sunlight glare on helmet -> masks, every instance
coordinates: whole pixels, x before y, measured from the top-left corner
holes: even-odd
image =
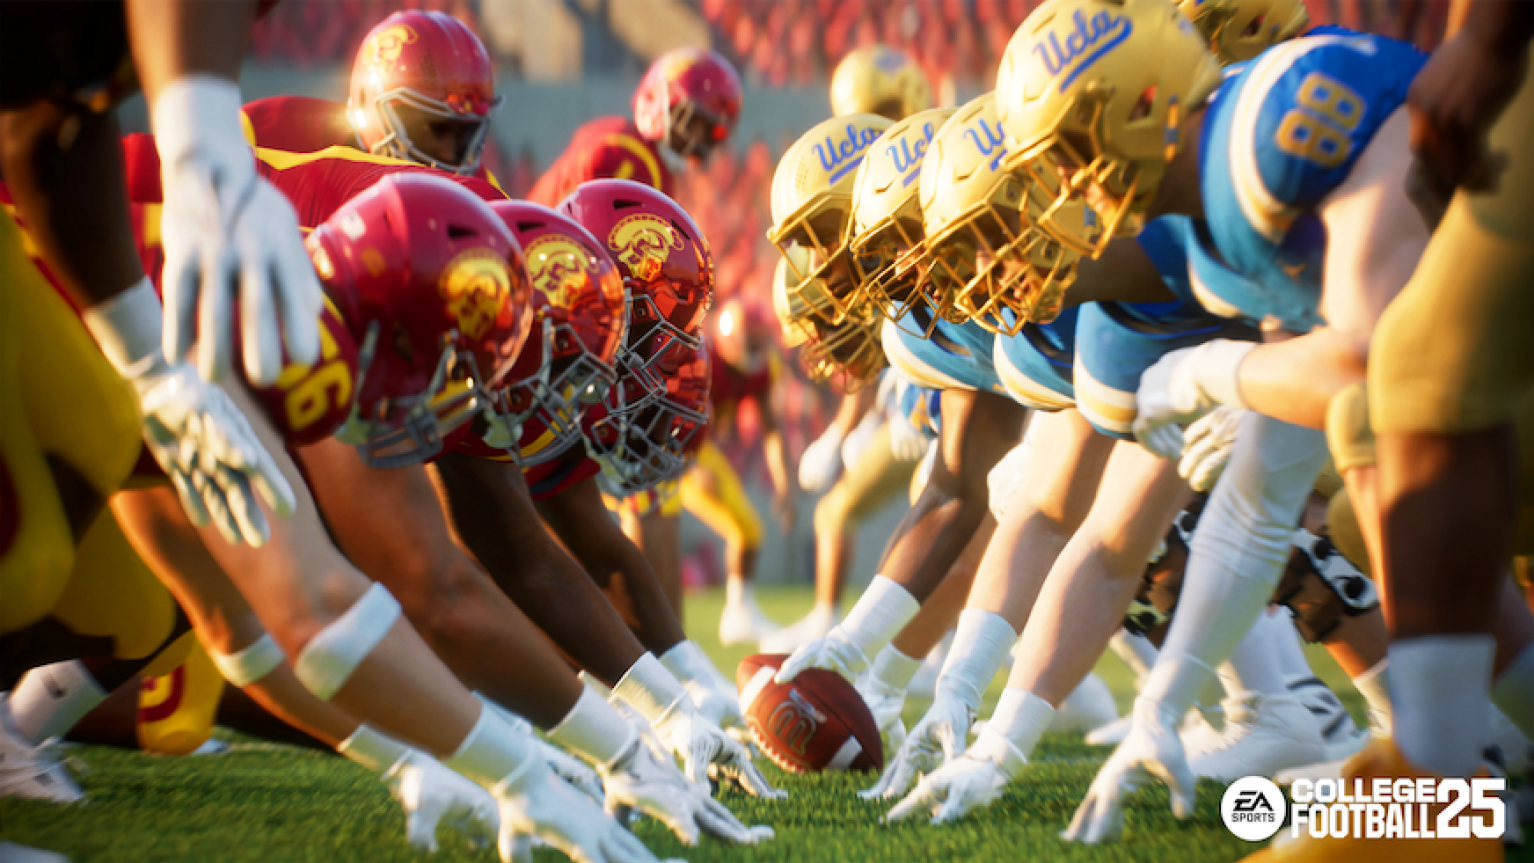
[[[719,324],[719,328],[721,336],[728,337],[733,333],[735,321],[732,311],[727,310],[721,313]]]

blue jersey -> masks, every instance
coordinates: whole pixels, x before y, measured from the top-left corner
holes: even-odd
[[[1078,408],[1091,425],[1106,436],[1132,440],[1132,425],[1137,415],[1137,393],[1143,372],[1168,352],[1218,338],[1255,339],[1258,333],[1241,322],[1215,317],[1192,300],[1187,251],[1195,220],[1182,216],[1163,216],[1147,224],[1136,240],[1155,266],[1165,285],[1180,299],[1151,303],[1097,302],[1082,305],[1077,325],[1076,340],[1075,390]]]
[[[1272,315],[1288,329],[1304,332],[1319,324],[1319,303],[1326,236],[1316,208],[1343,182],[1381,125],[1404,103],[1409,85],[1425,61],[1425,55],[1409,44],[1381,36],[1332,30],[1275,45],[1225,80],[1216,93],[1204,119],[1199,178],[1206,219],[1188,253],[1200,303],[1218,314],[1261,320]]]
[[[992,359],[993,335],[972,321],[958,325],[939,319],[932,328],[931,337],[926,339],[908,332],[886,319],[881,330],[882,345],[890,365],[912,383],[932,389],[967,389],[1004,395],[1006,391],[997,375]],[[909,312],[924,329],[931,320],[929,308],[919,307]]]
[[[1076,406],[1073,379],[1078,308],[1066,308],[1052,323],[1046,325],[1028,324],[1013,336],[995,335],[994,355],[996,370],[1008,394],[1022,405],[1041,411],[1056,411]],[[1009,326],[1014,320],[1010,311],[1003,311]]]

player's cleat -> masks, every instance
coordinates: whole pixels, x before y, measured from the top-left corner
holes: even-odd
[[[1219,743],[1190,757],[1190,765],[1196,776],[1228,782],[1251,775],[1269,777],[1286,768],[1314,763],[1323,759],[1327,749],[1312,714],[1291,695],[1267,696],[1248,692],[1224,701],[1226,726]]]
[[[1085,741],[1088,745],[1099,746],[1117,746],[1127,735],[1132,724],[1132,717],[1127,715],[1095,728],[1085,735]]]
[[[19,844],[4,840],[0,840],[0,863],[70,863],[70,858],[62,854]]]
[[[1395,839],[1358,837],[1315,839],[1302,831],[1298,838],[1289,838],[1286,830],[1279,833],[1281,841],[1246,858],[1244,863],[1440,863],[1445,860],[1460,863],[1500,863],[1504,858],[1500,840],[1423,838]],[[1440,778],[1407,762],[1389,739],[1376,738],[1350,760],[1342,772],[1346,779],[1361,781],[1367,788],[1380,779],[1436,779]],[[1436,820],[1438,806],[1429,810],[1429,817]]]
[[[34,744],[10,724],[8,710],[0,709],[0,797],[16,797],[48,801],[60,804],[73,804],[85,801],[85,793],[70,775],[64,763],[57,757],[55,749],[50,743]],[[6,706],[0,700],[0,707]]]
[[[1049,729],[1053,732],[1080,732],[1098,729],[1118,719],[1118,714],[1115,702],[1105,682],[1095,674],[1089,673],[1078,686],[1059,706]]]
[[[837,622],[838,614],[833,607],[817,605],[801,619],[794,623],[770,633],[761,639],[760,652],[766,654],[790,654],[802,646],[825,636]]]
[[[1357,726],[1341,702],[1326,684],[1317,677],[1292,677],[1287,680],[1287,689],[1313,716],[1321,733],[1326,752],[1325,761],[1343,761],[1364,747],[1370,739],[1370,732]]]
[[[743,644],[759,643],[766,637],[779,629],[779,625],[768,618],[758,605],[752,592],[748,588],[737,593],[730,592],[720,617],[719,638],[721,645],[728,647]]]
[[[1179,735],[1189,759],[1218,746],[1223,741],[1227,720],[1223,703],[1207,706],[1197,704],[1185,714],[1184,720],[1179,729]]]

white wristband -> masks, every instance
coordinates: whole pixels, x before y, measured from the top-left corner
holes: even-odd
[[[891,692],[904,692],[923,663],[922,659],[909,657],[892,645],[888,645],[877,654],[868,672],[869,678]]]
[[[192,74],[178,78],[161,90],[151,109],[151,124],[163,171],[173,170],[179,161],[205,147],[246,147],[240,119],[241,97],[237,82],[217,76]]]
[[[973,758],[995,762],[1009,777],[1015,778],[1036,744],[1053,720],[1056,711],[1047,701],[1025,690],[1010,688],[1004,691],[990,720],[968,753]]]
[[[698,645],[690,640],[683,640],[668,650],[660,657],[659,662],[679,680],[684,683],[697,683],[709,686],[713,685],[713,677],[717,671]]]
[[[637,733],[635,729],[607,704],[593,688],[583,686],[576,703],[561,721],[547,732],[548,739],[592,762],[599,768],[604,769],[623,754]]]
[[[1199,346],[1195,369],[1196,378],[1201,389],[1214,401],[1233,408],[1246,409],[1247,405],[1242,397],[1239,382],[1239,368],[1242,361],[1258,345],[1252,342],[1218,339]]]
[[[961,613],[953,644],[940,675],[937,689],[939,693],[951,695],[973,710],[978,710],[985,689],[1002,665],[1006,655],[1019,637],[1006,620],[997,614],[979,608],[967,608]]]
[[[163,315],[162,304],[149,279],[145,277],[125,291],[84,311],[82,320],[108,360],[123,377],[131,380],[141,376],[162,361],[161,338]]]
[[[680,708],[685,710],[691,707],[691,702],[680,682],[649,652],[639,658],[613,689],[613,696],[627,704],[643,716],[654,725],[659,725],[675,709]]]
[[[920,610],[920,603],[904,587],[882,575],[876,575],[843,622],[837,627],[847,639],[867,656],[874,656],[888,644]]]
[[[268,633],[263,632],[262,636],[246,648],[231,654],[224,654],[211,650],[205,651],[227,681],[237,688],[243,688],[256,682],[268,675],[285,661],[286,655]]]
[[[360,724],[353,733],[336,747],[337,752],[366,768],[377,775],[383,776],[396,764],[410,753],[410,748],[365,724]]]
[[[478,720],[453,754],[443,760],[443,764],[495,793],[499,789],[513,787],[537,767],[548,768],[532,737],[511,727],[501,720],[494,709],[482,708]]]

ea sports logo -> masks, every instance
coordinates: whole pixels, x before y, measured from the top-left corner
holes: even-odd
[[[1238,780],[1227,788],[1222,798],[1220,810],[1224,824],[1234,835],[1247,841],[1263,841],[1269,839],[1280,829],[1285,817],[1286,803],[1281,791],[1275,783],[1263,777],[1249,776]]]

